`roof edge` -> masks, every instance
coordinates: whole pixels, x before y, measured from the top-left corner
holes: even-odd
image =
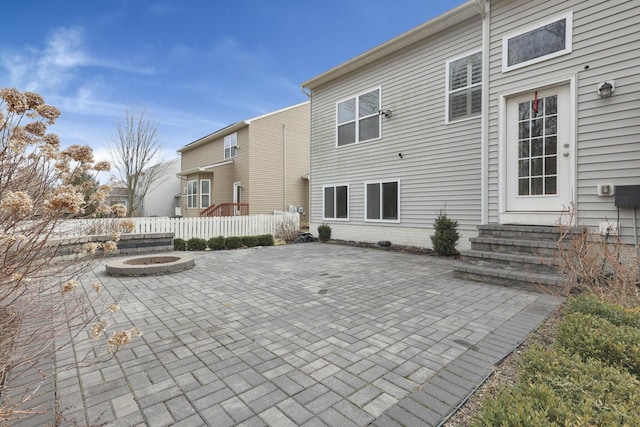
[[[311,101],[305,101],[300,103],[258,116],[232,124],[194,141],[177,150],[177,152],[181,154],[185,152],[198,147],[209,142],[214,139],[221,137],[250,125],[251,122],[260,119],[286,111],[309,103]]]
[[[187,170],[181,171],[175,175],[178,177],[183,177],[198,172],[205,172],[209,170],[213,169],[217,167],[233,163],[233,159],[229,160],[224,160],[224,161],[208,165],[196,167]]]
[[[309,101],[303,101],[303,102],[287,107],[271,112],[249,119],[245,120],[245,122],[249,124],[253,121],[267,117],[293,109],[301,106],[305,104],[309,104],[311,102]]]
[[[393,53],[401,49],[479,14],[477,6],[477,0],[470,0],[465,3],[414,28],[343,63],[303,83],[301,88],[313,89],[330,81]]]
[[[233,132],[243,128],[249,125],[249,121],[240,121],[242,122],[237,122],[196,140],[188,144],[177,150],[176,149],[177,153],[181,154],[185,152],[198,147],[209,142],[214,139]]]

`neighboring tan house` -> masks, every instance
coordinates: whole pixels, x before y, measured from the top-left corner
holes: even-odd
[[[182,180],[176,176],[181,170],[180,159],[177,158],[152,167],[161,170],[160,175],[154,178],[154,182],[150,186],[143,200],[142,207],[143,216],[150,217],[154,216],[163,217],[167,216],[172,217],[181,215]]]
[[[302,223],[308,222],[309,124],[309,101],[231,125],[193,142],[177,150],[181,155],[181,170],[179,174],[183,181],[182,214],[186,217],[205,215],[217,216],[222,215],[271,214],[275,211],[300,211]]]
[[[621,233],[628,242],[635,238],[635,207],[640,203],[640,168],[640,3],[618,0],[602,2],[588,1],[472,0],[302,84],[311,99],[310,229],[324,223],[331,225],[333,238],[374,242],[389,239],[392,243],[429,247],[434,219],[442,209],[459,224],[461,248],[468,247],[468,238],[477,234],[477,224],[513,224],[556,225],[563,210],[573,204],[577,213],[574,223],[598,229],[603,222],[620,221]]]

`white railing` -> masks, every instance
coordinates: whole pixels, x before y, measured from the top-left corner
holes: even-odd
[[[149,233],[174,233],[175,238],[189,239],[195,237],[206,239],[219,236],[227,237],[234,236],[251,236],[267,234],[275,234],[277,226],[281,221],[294,222],[299,229],[301,216],[297,213],[279,212],[272,215],[261,215],[217,217],[170,218],[166,217],[143,217],[131,218],[135,223],[135,228],[132,233],[144,234]],[[111,227],[117,223],[117,219],[79,219],[62,222],[55,231],[62,236],[92,234]]]

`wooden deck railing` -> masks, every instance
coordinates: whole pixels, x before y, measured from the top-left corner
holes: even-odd
[[[249,215],[249,204],[243,203],[223,203],[213,206],[211,206],[200,213],[200,216],[206,216],[210,217],[213,216],[217,217],[238,216],[244,216]]]

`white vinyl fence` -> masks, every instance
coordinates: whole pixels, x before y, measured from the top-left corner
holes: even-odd
[[[135,223],[135,228],[132,233],[144,234],[149,233],[174,233],[175,238],[189,239],[194,237],[207,239],[219,236],[227,237],[234,236],[252,236],[268,234],[275,234],[278,224],[283,222],[295,224],[298,231],[300,227],[300,217],[298,213],[279,212],[272,215],[261,215],[217,217],[172,218],[164,217],[143,217],[131,218]],[[100,234],[109,229],[113,230],[119,219],[84,219],[70,220],[60,224],[56,231],[60,236],[91,234]]]

